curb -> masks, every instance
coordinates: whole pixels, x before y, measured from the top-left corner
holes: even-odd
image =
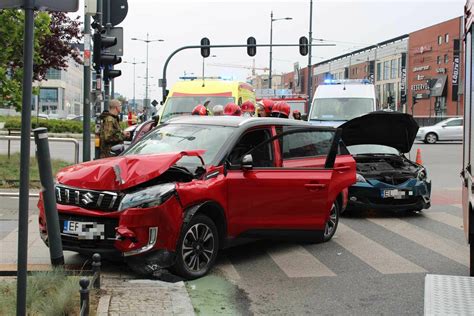
[[[111,295],[102,295],[99,300],[98,306],[97,307],[96,316],[108,316],[109,312],[109,308],[111,297]]]

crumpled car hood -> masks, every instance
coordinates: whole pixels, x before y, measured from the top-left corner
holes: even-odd
[[[203,150],[195,150],[172,153],[160,154],[134,155],[129,155],[91,161],[67,167],[61,170],[57,175],[57,179],[60,184],[72,187],[94,190],[104,190],[117,191],[126,189],[151,180],[159,176],[165,172],[179,160],[185,156],[194,156],[200,158],[205,151]]]
[[[388,146],[396,149],[403,153],[409,152],[414,142],[419,126],[412,116],[408,114],[397,112],[376,111],[353,119],[341,125],[342,133],[341,137],[346,146],[366,144],[375,144]]]

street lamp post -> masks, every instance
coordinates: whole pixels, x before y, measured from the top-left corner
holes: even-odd
[[[132,106],[135,111],[136,109],[136,93],[135,89],[136,85],[136,65],[139,64],[145,64],[145,62],[136,62],[134,57],[133,62],[130,62],[124,61],[124,63],[128,63],[133,65],[133,102],[133,106]]]
[[[144,39],[132,38],[131,40],[141,41],[146,43],[146,84],[145,99],[146,105],[145,103],[146,111],[150,112],[150,107],[148,103],[148,91],[149,63],[149,46],[148,44],[152,42],[161,42],[165,41],[162,39],[158,39],[150,40],[149,37],[149,33],[147,33],[146,36],[146,40]],[[147,113],[150,114],[152,114],[151,113]]]
[[[272,87],[272,39],[273,27],[273,23],[274,21],[283,20],[292,20],[292,18],[291,17],[279,18],[273,18],[273,11],[271,11],[271,18],[270,37],[270,44],[269,63],[269,89],[273,88]]]

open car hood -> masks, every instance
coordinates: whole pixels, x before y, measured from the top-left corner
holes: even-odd
[[[412,116],[408,114],[396,112],[376,111],[353,119],[341,125],[342,133],[342,139],[346,146],[366,144],[375,144],[393,147],[403,153],[409,152],[415,139],[419,126]]]
[[[57,180],[61,184],[73,187],[94,190],[106,190],[115,191],[127,189],[155,178],[159,176],[165,172],[179,160],[185,156],[194,156],[200,158],[205,151],[203,150],[193,150],[174,153],[137,155],[129,155],[91,161],[64,168],[57,175]]]

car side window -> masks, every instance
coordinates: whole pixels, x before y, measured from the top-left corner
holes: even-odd
[[[326,156],[329,154],[334,136],[334,132],[330,131],[303,131],[284,135],[279,138],[282,159],[289,159],[311,157]]]
[[[261,145],[257,147],[256,146],[268,140],[271,136],[270,130],[266,129],[260,129],[258,130],[250,131],[243,135],[243,136],[234,147],[229,155],[228,160],[232,165],[239,165],[243,156],[252,150],[253,166],[258,168],[259,167],[274,167],[273,147],[271,142]]]
[[[463,120],[461,119],[457,119],[459,120],[453,120],[447,123],[446,125],[449,126],[462,126],[463,124]]]

